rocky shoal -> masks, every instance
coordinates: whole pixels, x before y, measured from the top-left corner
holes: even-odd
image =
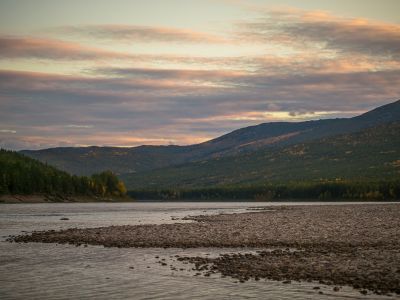
[[[359,204],[355,205],[270,206],[263,211],[235,214],[188,217],[194,223],[181,223],[157,225],[112,226],[108,227],[80,229],[75,228],[57,231],[52,230],[10,237],[8,241],[19,242],[33,242],[102,245],[109,247],[178,247],[182,248],[199,247],[263,247],[267,250],[252,254],[240,254],[222,255],[217,258],[191,257],[181,259],[194,263],[197,269],[206,270],[205,275],[215,272],[236,278],[240,281],[264,278],[283,281],[288,283],[292,280],[307,281],[317,281],[325,284],[353,286],[363,292],[367,289],[379,294],[395,293],[400,294],[400,204]]]

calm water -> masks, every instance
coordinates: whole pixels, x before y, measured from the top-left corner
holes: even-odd
[[[171,219],[192,215],[243,212],[249,208],[267,205],[263,203],[239,203],[127,203],[105,204],[100,203],[80,204],[0,204],[0,299],[181,299],[344,299],[394,299],[389,297],[364,296],[351,288],[344,288],[339,292],[333,292],[331,287],[322,287],[323,295],[312,289],[316,284],[310,283],[301,283],[283,284],[279,282],[267,281],[237,283],[233,278],[222,278],[218,275],[207,277],[198,277],[188,264],[184,265],[175,261],[175,255],[208,255],[217,256],[221,253],[240,251],[237,249],[218,249],[208,248],[184,250],[180,249],[132,249],[106,248],[98,246],[78,247],[66,245],[44,244],[18,244],[5,242],[6,236],[34,230],[57,229],[73,227],[92,227],[127,224],[148,224],[182,222]],[[156,262],[163,258],[168,266],[162,266]],[[61,217],[68,217],[69,221],[61,221]],[[171,265],[177,268],[182,270],[172,270]],[[245,249],[250,252],[258,249]],[[269,205],[282,205],[282,203]]]

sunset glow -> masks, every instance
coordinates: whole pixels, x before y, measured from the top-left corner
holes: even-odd
[[[400,70],[400,2],[395,0],[367,1],[301,1],[228,1],[224,0],[192,1],[123,1],[77,1],[23,0],[19,1],[1,0],[0,5],[0,147],[11,149],[35,149],[62,146],[84,146],[88,145],[129,147],[145,144],[189,144],[202,142],[238,128],[273,121],[300,121],[324,118],[350,117],[399,98]]]

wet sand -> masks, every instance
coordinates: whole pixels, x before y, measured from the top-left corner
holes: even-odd
[[[378,293],[400,293],[400,204],[364,205],[296,206],[267,207],[262,211],[225,215],[188,217],[193,223],[154,225],[115,226],[85,229],[71,229],[56,231],[34,232],[28,235],[10,237],[9,241],[22,242],[34,242],[103,245],[107,247],[176,247],[184,248],[197,247],[262,247],[266,250],[256,254],[223,255],[217,258],[192,257],[180,259],[194,263],[197,269],[205,271],[204,275],[216,272],[236,278],[240,281],[264,278],[283,281],[288,283],[292,280],[311,281],[334,285],[333,289],[338,289],[342,285],[350,285],[364,293],[366,289]]]

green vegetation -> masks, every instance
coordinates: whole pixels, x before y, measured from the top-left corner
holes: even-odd
[[[231,157],[216,158],[137,174],[126,174],[121,177],[127,185],[129,190],[158,190],[162,189],[171,190],[182,190],[215,187],[238,186],[248,186],[283,185],[293,182],[308,182],[312,184],[318,184],[322,182],[367,182],[394,181],[400,178],[400,122],[396,122],[378,126],[355,133],[336,136],[280,148],[273,150],[264,150]]]
[[[108,169],[118,174],[138,174],[139,178],[142,173],[158,169],[185,164],[208,161],[218,158],[229,158],[250,153],[255,153],[260,150],[273,151],[280,148],[312,141],[323,138],[328,138],[342,134],[349,134],[376,126],[400,120],[400,100],[383,106],[356,117],[345,119],[330,119],[301,122],[276,122],[266,123],[239,129],[209,141],[195,145],[181,146],[172,145],[168,146],[142,146],[129,148],[107,147],[72,147],[22,151],[23,154],[47,163],[72,174],[88,176]]]
[[[174,189],[152,190],[142,190],[128,191],[129,195],[139,199],[160,200],[244,200],[242,199],[261,201],[300,200],[319,200],[324,201],[335,200],[369,200],[373,201],[386,200],[396,200],[400,199],[400,180],[395,181],[369,182],[361,182],[343,181],[312,183],[308,182],[300,183],[272,184],[261,186],[253,186],[219,187],[196,189]]]
[[[73,196],[75,195],[96,196],[122,196],[126,194],[126,190],[124,184],[111,171],[107,171],[87,177],[82,177],[74,176],[67,173],[15,152],[0,149],[0,194],[49,194]]]
[[[238,199],[272,200],[293,199],[319,199],[323,200],[354,199],[388,200],[399,199],[400,167],[400,100],[353,118],[322,120],[293,123],[283,122],[267,123],[240,129],[204,143],[186,146],[144,146],[129,148],[101,147],[71,148],[58,148],[21,152],[47,164],[43,164],[13,152],[2,151],[0,158],[0,193],[53,193],[95,195],[122,195],[127,193],[123,183],[110,171],[102,172],[107,169],[117,172],[130,190],[129,194],[140,199],[166,199],[170,200],[193,199],[215,200]],[[48,166],[47,162],[71,173],[92,176],[88,177],[73,176]],[[104,173],[92,175],[96,172]]]

